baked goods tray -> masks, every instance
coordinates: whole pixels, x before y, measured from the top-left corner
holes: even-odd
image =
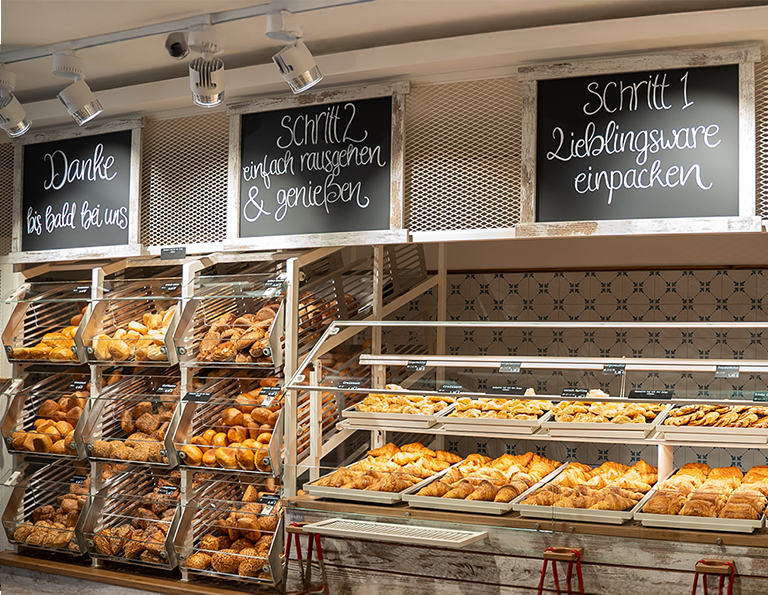
[[[307,483],[303,485],[303,489],[310,495],[320,497],[357,502],[368,502],[380,504],[394,504],[401,501],[405,494],[415,493],[434,480],[448,472],[451,468],[462,463],[460,462],[419,482],[400,492],[383,492],[366,490],[342,488],[337,488],[326,486],[318,486],[311,483]],[[332,472],[322,477],[315,481],[317,481],[333,473]]]
[[[450,511],[500,515],[509,512],[515,503],[519,502],[543,486],[566,468],[567,464],[562,465],[533,485],[510,502],[475,501],[431,496],[419,496],[410,491],[404,494],[403,499],[410,506],[417,508],[424,508]],[[430,478],[430,483],[435,480],[439,478]]]
[[[665,425],[661,421],[656,429],[659,433],[659,438],[671,442],[675,441],[684,442],[704,442],[756,444],[764,445],[768,442],[768,428],[713,427],[707,426],[681,426]]]
[[[391,413],[358,412],[355,405],[342,411],[342,417],[347,418],[349,427],[367,429],[375,429],[383,427],[390,427],[420,429],[428,429],[436,424],[455,408],[455,402],[445,407],[437,413],[430,415]]]
[[[542,424],[550,420],[552,415],[552,411],[548,411],[536,420],[529,420],[482,418],[449,417],[447,414],[440,419],[444,429],[448,432],[471,432],[491,433],[495,436],[503,437],[510,436],[529,436],[537,431]]]
[[[765,514],[759,520],[715,518],[680,515],[670,515],[643,513],[642,509],[655,493],[658,487],[654,487],[638,504],[634,515],[634,519],[641,522],[642,526],[670,529],[683,529],[728,532],[751,533],[765,525]]]
[[[513,505],[513,510],[520,513],[524,517],[538,518],[552,520],[587,522],[606,524],[622,524],[632,519],[645,499],[640,500],[632,509],[623,511],[603,510],[598,510],[522,504],[522,497],[519,502]]]
[[[651,423],[636,424],[632,423],[621,424],[607,423],[559,422],[554,420],[552,416],[540,425],[553,437],[593,437],[597,435],[602,438],[634,438],[643,439],[647,437],[654,431],[658,429],[658,425],[663,421],[674,405],[669,404]]]

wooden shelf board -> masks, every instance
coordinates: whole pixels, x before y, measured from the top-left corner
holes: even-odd
[[[45,558],[33,557],[6,551],[0,553],[0,566],[10,566],[45,573],[136,589],[142,591],[148,591],[170,595],[188,595],[192,592],[204,595],[272,595],[280,592],[276,588],[253,585],[244,590],[234,583],[226,587],[210,585],[202,582],[183,582],[180,578],[152,576],[147,574],[145,570],[137,567],[126,567],[119,570],[96,568],[87,564],[83,559],[74,559],[70,562]]]

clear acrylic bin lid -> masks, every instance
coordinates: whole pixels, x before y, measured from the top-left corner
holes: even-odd
[[[12,304],[34,302],[79,302],[88,300],[91,296],[91,283],[89,279],[80,281],[62,282],[27,282],[6,296],[4,302]]]

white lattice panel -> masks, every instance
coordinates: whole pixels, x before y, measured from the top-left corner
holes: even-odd
[[[178,119],[148,122],[143,131],[141,241],[149,246],[220,241],[226,237],[228,118],[223,112]]]
[[[416,231],[513,227],[520,219],[522,85],[514,77],[411,88],[406,105],[406,200],[406,227]]]
[[[756,135],[756,211],[758,216],[768,217],[768,61],[764,61],[755,65],[755,103]]]
[[[13,183],[14,161],[14,148],[12,144],[7,143],[0,145],[0,255],[6,255],[10,253],[13,222]]]

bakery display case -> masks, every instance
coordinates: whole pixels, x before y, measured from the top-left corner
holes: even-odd
[[[173,541],[178,521],[181,476],[179,471],[162,470],[145,466],[128,466],[105,480],[92,498],[91,506],[82,525],[82,532],[89,555],[94,559],[145,566],[168,570],[175,568],[177,564]]]
[[[281,471],[282,453],[282,407],[281,388],[275,384],[280,380],[271,376],[249,377],[236,376],[195,378],[193,390],[185,393],[181,399],[179,422],[176,426],[172,441],[182,468],[198,469],[202,467],[214,469],[227,469],[236,472],[279,475]]]
[[[220,476],[209,474],[208,478],[197,482],[193,498],[183,505],[175,545],[183,577],[189,580],[199,577],[272,584],[280,583],[283,568],[282,561],[283,544],[282,511],[277,483],[272,479],[249,476]]]
[[[97,297],[92,301],[91,309],[82,329],[82,343],[88,363],[99,364],[137,363],[143,366],[176,364],[176,356],[172,338],[178,321],[181,292],[181,278],[158,277],[145,279],[104,279],[95,289]]]
[[[4,348],[9,362],[16,363],[44,362],[57,365],[69,365],[85,362],[85,355],[77,347],[75,337],[84,325],[84,318],[91,294],[91,281],[80,282],[25,282],[4,301],[13,308],[2,335]]]
[[[675,466],[685,469],[687,452],[677,446],[705,446],[726,449],[760,448],[768,439],[768,408],[761,406],[768,393],[768,361],[753,359],[698,359],[671,350],[667,357],[638,357],[615,340],[612,349],[589,348],[561,355],[534,354],[518,339],[519,348],[490,353],[481,347],[490,335],[507,339],[577,332],[599,337],[653,330],[690,336],[729,332],[736,336],[767,326],[763,323],[461,322],[390,321],[365,323],[334,322],[286,388],[299,400],[307,398],[317,420],[327,405],[323,395],[334,395],[338,423],[315,441],[299,463],[309,479],[301,485],[313,497],[364,502],[405,501],[410,507],[509,515],[543,520],[605,524],[625,524],[636,520],[644,526],[749,532],[761,526],[766,499],[762,492],[762,467],[740,469],[741,457],[725,458],[733,464],[711,469],[712,479],[684,485],[685,490],[672,497],[668,483]],[[564,455],[556,470],[503,492],[510,502],[496,502],[496,496],[511,478],[489,474],[460,478],[455,470],[443,470],[415,490],[413,481],[386,497],[366,494],[378,480],[374,472],[403,473],[381,458],[380,448],[407,449],[412,447],[393,437],[405,430],[419,437],[419,443],[434,452],[452,443],[451,452],[466,462],[470,456],[485,457],[492,470],[501,471],[487,454],[467,451],[461,439],[498,440],[509,456],[521,456],[523,445],[537,445],[537,457],[555,443]],[[593,452],[608,453],[611,445],[623,444],[633,449],[633,459],[580,460],[580,442],[594,445]],[[368,457],[346,460],[335,453],[358,436],[369,441]],[[322,361],[342,361],[356,371],[350,378]],[[676,503],[666,515],[657,513],[664,498]],[[687,501],[712,503],[684,507]],[[448,351],[445,345],[464,345]]]
[[[52,371],[44,366],[37,365],[27,368],[6,393],[9,402],[1,427],[6,447],[11,454],[33,453],[37,456],[45,456],[82,459],[86,457],[86,450],[77,444],[76,436],[86,423],[89,407],[90,371],[85,365],[63,372]]]
[[[4,487],[9,493],[3,516],[3,525],[10,543],[16,546],[33,548],[79,556],[86,551],[82,528],[89,507],[90,469],[86,463],[67,460],[59,460],[48,464],[26,463],[5,478]]]
[[[102,387],[98,395],[90,399],[91,411],[82,429],[75,434],[78,441],[82,441],[90,459],[98,461],[128,462],[170,467],[175,465],[175,453],[170,440],[181,391],[180,371],[176,367],[167,368],[150,367],[129,370],[124,374],[121,368],[102,374]]]

